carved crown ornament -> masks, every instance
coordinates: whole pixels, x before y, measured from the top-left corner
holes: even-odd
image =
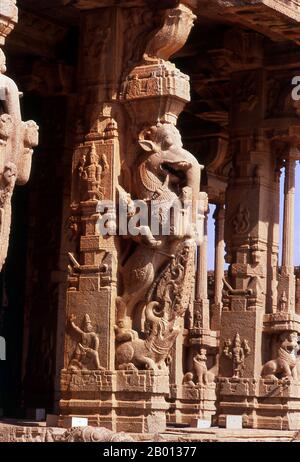
[[[18,10],[16,4],[16,0],[1,0],[0,11],[0,45],[4,45],[6,38],[14,28],[18,21]]]

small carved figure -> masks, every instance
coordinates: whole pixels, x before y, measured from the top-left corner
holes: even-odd
[[[206,349],[202,348],[199,353],[196,354],[193,359],[193,372],[187,372],[184,376],[183,380],[183,384],[191,386],[195,386],[196,385],[201,386],[205,386],[214,381],[214,374],[208,371],[207,366],[207,362]]]
[[[283,312],[287,311],[287,304],[288,300],[286,294],[286,293],[284,290],[280,298],[279,305],[279,309],[282,313]]]
[[[266,379],[280,379],[285,378],[297,380],[297,371],[296,364],[297,352],[299,349],[298,340],[298,336],[297,332],[284,332],[279,336],[280,345],[278,349],[278,356],[276,359],[268,361],[262,368],[261,376]]]
[[[194,387],[195,385],[194,381],[193,380],[193,374],[192,372],[188,372],[184,375],[183,380],[183,385],[188,385],[186,386]]]
[[[245,205],[239,204],[235,215],[232,220],[232,225],[234,230],[236,234],[242,234],[246,233],[249,229],[250,224],[249,220],[250,218],[248,209],[244,206]]]
[[[207,361],[206,350],[201,348],[200,353],[198,353],[193,359],[193,364],[197,381],[196,383],[200,385],[207,385],[208,383],[208,377],[207,364],[206,366]]]
[[[84,318],[83,329],[82,329],[75,324],[76,317],[72,314],[69,319],[70,323],[70,327],[75,334],[79,335],[80,339],[77,345],[72,359],[69,364],[69,368],[76,370],[81,369],[100,370],[104,370],[104,368],[100,366],[99,353],[99,340],[98,335],[94,332],[92,324],[90,318],[87,313]]]
[[[101,199],[103,195],[103,188],[101,185],[101,183],[104,172],[108,170],[109,166],[106,156],[102,152],[100,159],[97,153],[95,144],[93,143],[88,154],[89,155],[83,154],[79,162],[78,169],[79,175],[82,181],[84,191],[82,191],[82,200],[90,200]]]
[[[238,378],[242,377],[242,373],[245,366],[245,361],[246,357],[250,354],[251,350],[249,346],[248,342],[245,338],[242,343],[240,337],[240,336],[237,332],[232,343],[230,339],[228,339],[224,342],[223,353],[227,357],[232,360],[233,368],[233,378]]]

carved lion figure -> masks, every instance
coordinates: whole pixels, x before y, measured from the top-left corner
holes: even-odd
[[[297,380],[296,358],[296,354],[299,348],[297,343],[298,337],[296,332],[285,332],[280,335],[280,345],[278,351],[278,358],[268,361],[262,368],[261,376],[266,379],[274,379],[291,378]]]

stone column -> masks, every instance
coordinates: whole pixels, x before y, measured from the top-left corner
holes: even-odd
[[[295,177],[296,159],[291,155],[286,159],[285,166],[284,195],[284,211],[283,234],[282,261],[282,266],[286,271],[294,273],[294,238],[295,232],[294,228],[295,224]]]
[[[295,286],[296,282],[294,272],[294,250],[295,228],[295,176],[296,160],[298,152],[297,148],[292,146],[285,160],[284,169],[285,167],[284,190],[284,214],[282,240],[282,263],[279,277],[277,310],[280,312],[295,313]]]
[[[272,269],[274,249],[277,243],[274,239],[274,225],[276,217],[275,207],[269,207],[276,199],[277,184],[274,173],[276,160],[262,126],[265,108],[264,101],[265,75],[262,69],[245,72],[232,73],[232,91],[230,126],[231,146],[233,165],[226,194],[226,217],[225,226],[226,260],[230,265],[224,288],[226,294],[223,299],[220,336],[220,360],[219,383],[220,402],[219,407],[219,424],[224,426],[226,414],[237,414],[244,415],[244,426],[255,426],[255,406],[251,396],[255,392],[252,385],[260,376],[262,364],[262,336],[264,316],[271,295],[268,289],[274,276]],[[246,409],[243,403],[249,404],[248,398],[251,402],[251,409]]]
[[[212,318],[211,326],[213,330],[219,330],[220,326],[222,306],[223,280],[224,276],[224,262],[225,264],[224,255],[225,246],[224,237],[225,215],[225,210],[223,204],[218,204],[213,217],[215,221],[215,260],[214,281],[215,285],[214,304],[214,308]]]
[[[207,229],[209,209],[205,212],[204,231],[204,235],[202,244],[197,247],[197,265],[196,276],[195,291],[194,314],[194,327],[202,329],[209,330],[209,303],[208,296],[207,273],[207,252],[208,242]]]
[[[0,272],[4,264],[7,256],[11,224],[11,201],[15,185],[25,185],[29,179],[30,174],[33,149],[38,143],[38,127],[33,121],[23,122],[22,120],[19,96],[19,91],[14,81],[5,75],[7,70],[6,65],[6,59],[2,48],[5,43],[5,39],[14,28],[18,20],[18,11],[15,0],[2,0],[0,8],[0,99],[1,103],[0,110],[0,210],[1,214],[0,233]]]
[[[88,416],[90,424],[107,426],[118,431],[153,432],[165,430],[168,405],[165,398],[169,395],[169,365],[174,346],[173,360],[182,360],[182,350],[176,351],[175,341],[183,327],[182,319],[188,306],[194,282],[194,243],[190,233],[182,235],[175,225],[171,228],[174,236],[162,235],[145,225],[142,230],[132,219],[137,217],[134,200],[139,200],[144,207],[159,205],[163,208],[189,200],[192,206],[192,229],[196,218],[196,206],[200,188],[200,165],[192,155],[183,149],[180,134],[175,125],[179,114],[190,97],[189,79],[167,60],[184,45],[195,17],[190,7],[183,2],[162,1],[157,9],[151,2],[138,2],[135,7],[125,5],[90,9],[94,3],[82,0],[79,5],[81,14],[78,115],[76,130],[76,145],[73,157],[72,211],[74,230],[77,234],[77,251],[70,253],[70,270],[66,317],[65,363],[61,378],[62,395],[60,425],[65,425],[66,417],[75,415]],[[179,192],[176,168],[180,177],[185,174],[186,188]],[[132,231],[121,232],[121,218]],[[178,290],[167,291],[172,284]],[[176,266],[182,269],[177,275]],[[163,339],[158,333],[164,332]]]

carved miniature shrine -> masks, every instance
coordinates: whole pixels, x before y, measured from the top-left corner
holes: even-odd
[[[297,354],[300,331],[300,274],[294,263],[296,163],[300,160],[300,103],[293,96],[293,78],[300,75],[300,0],[159,0],[17,0],[0,0],[0,246],[1,286],[0,335],[6,340],[7,358],[1,362],[0,407],[4,416],[24,417],[28,410],[42,408],[58,417],[58,426],[66,427],[70,417],[85,417],[90,426],[104,427],[115,432],[142,433],[162,433],[168,425],[193,425],[200,419],[225,428],[227,416],[242,416],[243,428],[300,430],[300,359]],[[214,268],[208,268],[208,245],[214,244]],[[214,233],[208,232],[208,215],[213,208]],[[282,226],[280,216],[280,185],[284,185]],[[152,217],[159,217],[154,227]]]

